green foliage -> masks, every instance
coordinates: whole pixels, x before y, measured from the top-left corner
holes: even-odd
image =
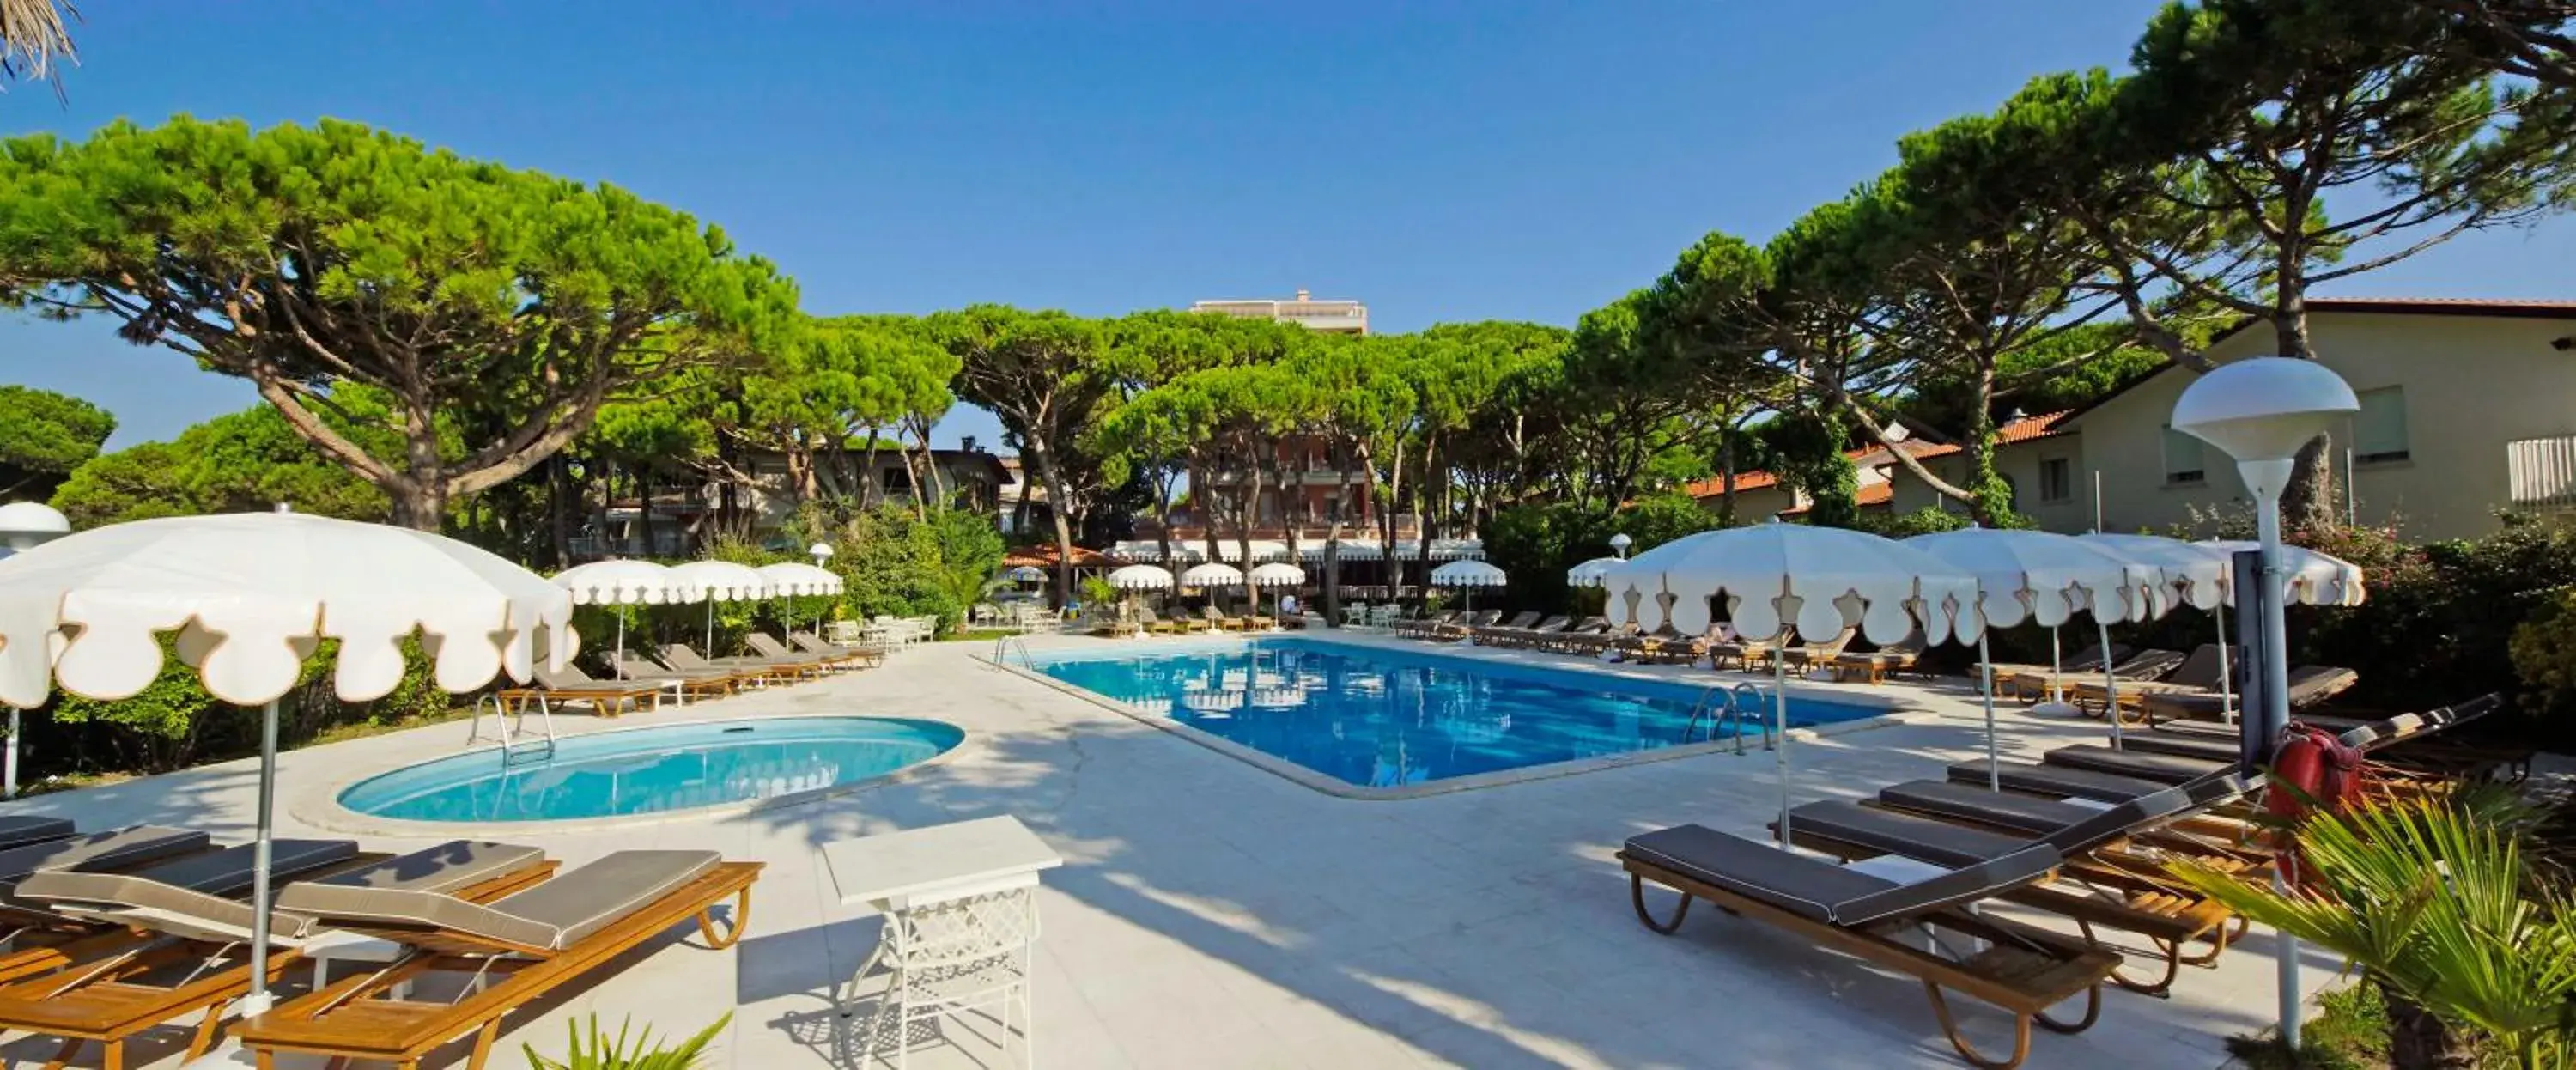
[[[1963,513],[1946,510],[1938,506],[1927,505],[1910,512],[1881,519],[1873,518],[1863,525],[1863,529],[1893,539],[1904,539],[1919,535],[1959,530],[1972,525],[1972,520]]]
[[[1617,533],[1629,535],[1631,556],[1675,539],[1718,527],[1718,517],[1685,494],[1649,495],[1606,517],[1575,502],[1514,506],[1498,511],[1483,530],[1486,559],[1507,573],[1503,604],[1546,612],[1568,612],[1579,594],[1566,585],[1566,571],[1583,561],[1611,555],[1610,538]]]
[[[851,618],[866,619],[880,615],[903,617],[930,615],[940,618],[943,630],[956,626],[972,603],[961,601],[948,582],[940,529],[905,508],[883,505],[858,513],[832,531],[829,539],[836,551],[828,566],[843,577],[846,586],[838,610]],[[993,561],[999,561],[999,539],[995,536]]]
[[[380,490],[323,458],[272,408],[262,407],[216,418],[188,429],[169,443],[145,443],[98,457],[81,466],[55,493],[53,503],[80,528],[154,517],[269,510],[282,501],[299,512],[349,519],[382,520],[389,514],[386,499]]]
[[[991,517],[964,509],[942,508],[930,512],[925,522],[937,552],[940,583],[948,603],[962,611],[975,605],[1004,581],[997,578],[1007,549]]]
[[[2514,628],[2510,644],[2511,659],[2524,688],[2525,706],[2539,712],[2561,714],[2576,713],[2576,588],[2567,588],[2542,601],[2529,618]]]
[[[222,703],[206,692],[195,670],[180,660],[170,638],[164,636],[161,671],[144,690],[126,699],[105,702],[60,692],[30,733],[68,743],[71,764],[117,771],[165,772],[193,765],[209,756],[252,750],[257,743],[258,715]],[[406,671],[389,694],[363,704],[343,702],[333,693],[332,677],[338,644],[327,640],[305,661],[295,687],[281,702],[281,740],[291,745],[345,725],[395,723],[445,713],[455,699],[436,684],[433,665],[415,636],[401,640]],[[59,757],[39,762],[51,771],[71,771]],[[53,755],[57,748],[49,744],[36,748],[40,755]]]
[[[206,122],[180,116],[154,129],[119,120],[77,144],[33,134],[0,145],[0,258],[15,301],[57,316],[107,315],[129,341],[175,349],[210,370],[247,379],[320,451],[386,492],[396,520],[435,527],[449,497],[471,494],[519,474],[583,430],[612,391],[669,367],[735,355],[795,317],[795,291],[765,261],[739,256],[721,232],[623,191],[464,159],[405,138],[339,120],[255,130],[240,121]],[[325,422],[348,385],[383,390],[401,450],[377,450]],[[451,430],[468,436],[461,458],[436,450],[438,435]]]
[[[117,424],[110,414],[87,401],[57,393],[14,385],[0,385],[0,498],[45,498],[79,466],[95,457]]]
[[[541,1055],[530,1045],[523,1045],[532,1070],[691,1070],[705,1063],[709,1047],[730,1022],[730,1011],[705,1029],[675,1045],[659,1044],[649,1025],[630,1039],[631,1019],[622,1020],[619,1032],[612,1037],[606,1034],[595,1014],[587,1020],[587,1035],[582,1024],[568,1023],[567,1057],[560,1062]]]
[[[2524,1067],[2559,1066],[2576,1039],[2576,1022],[2567,1011],[2576,996],[2576,912],[2563,889],[2542,886],[2526,862],[2519,825],[2439,798],[2367,804],[2345,815],[2315,814],[2295,834],[2310,882],[2303,891],[2276,892],[2266,880],[2249,879],[2186,860],[2173,863],[2174,876],[2246,917],[2351,959],[2390,999],[2397,1044],[2408,1043],[2408,1018],[2416,1009],[2493,1036]]]
[[[2296,662],[2350,666],[2365,670],[2351,700],[2368,708],[2413,709],[2452,703],[2488,691],[2512,691],[2517,677],[2513,649],[2517,626],[2536,617],[2576,581],[2576,531],[2510,519],[2502,530],[2484,539],[2407,546],[2377,529],[2331,529],[2306,533],[2301,541],[2362,566],[2369,578],[2369,596],[2361,606],[2347,609],[2294,609],[2292,635]],[[2565,701],[2563,694],[2534,689],[2523,691],[2523,708],[2536,709]]]

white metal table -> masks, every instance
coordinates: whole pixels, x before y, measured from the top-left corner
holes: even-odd
[[[860,1063],[873,1059],[889,1028],[894,1033],[896,1065],[905,1066],[914,1024],[974,1009],[999,1020],[1006,1038],[1017,1016],[1025,1062],[1034,1067],[1034,1022],[1030,983],[1032,947],[1039,934],[1035,895],[1041,871],[1062,865],[1062,858],[1014,817],[1000,816],[825,844],[821,853],[845,904],[868,904],[885,916],[878,943],[850,981],[852,996],[874,975],[885,976],[884,989],[868,1022]]]

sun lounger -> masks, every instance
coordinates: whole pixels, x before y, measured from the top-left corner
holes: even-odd
[[[182,1064],[206,1053],[222,1020],[221,1007],[249,990],[249,967],[230,956],[239,946],[210,948],[194,940],[119,932],[110,943],[84,942],[80,953],[46,971],[0,984],[0,1028],[63,1039],[55,1060],[58,1067],[88,1041],[103,1044],[105,1066],[123,1067],[123,1044],[136,1035],[191,1015],[202,1015]],[[177,858],[133,871],[131,877],[190,892],[219,896],[247,894],[252,881],[253,846],[248,844]],[[272,840],[272,880],[326,875],[383,858],[361,855],[350,841]],[[26,898],[43,895],[61,882],[124,881],[127,877],[79,873],[39,873],[20,882],[15,894]],[[292,955],[271,955],[272,974],[292,962]]]
[[[1246,630],[1248,624],[1245,620],[1224,612],[1211,604],[1202,607],[1202,617],[1209,629],[1227,632],[1240,632]]]
[[[209,838],[202,832],[152,826],[137,826],[23,845],[0,852],[0,925],[6,925],[5,943],[9,950],[0,954],[0,982],[53,968],[79,951],[78,943],[101,935],[96,925],[51,912],[44,904],[17,899],[15,889],[23,881],[42,872],[112,871],[150,865],[209,850]]]
[[[814,652],[794,649],[763,632],[752,631],[745,634],[745,645],[751,649],[752,655],[781,665],[796,664],[806,666],[814,677],[854,667],[867,656],[855,651]]]
[[[1911,668],[1926,648],[1926,642],[1919,631],[1898,642],[1867,653],[1842,653],[1827,661],[1825,666],[1837,681],[1846,681],[1857,675],[1874,685],[1882,683],[1886,675]]]
[[[1506,620],[1490,625],[1474,627],[1469,634],[1480,645],[1505,645],[1509,640],[1527,631],[1541,619],[1540,612],[1524,610],[1515,614]]]
[[[819,676],[824,670],[820,663],[810,658],[782,660],[759,657],[730,657],[722,659],[710,659],[700,655],[685,643],[664,644],[661,650],[661,661],[676,671],[720,671],[741,674],[758,674],[758,679],[764,682],[790,682]]]
[[[1998,697],[2014,697],[2027,706],[2046,699],[2049,681],[2054,673],[2061,691],[2083,673],[2098,673],[2104,661],[2100,644],[2090,644],[2055,665],[2044,663],[1998,663],[1992,666]],[[2115,664],[2129,656],[2132,648],[2116,643],[2110,646],[2110,660]]]
[[[591,678],[577,666],[568,662],[561,670],[552,669],[540,658],[531,671],[537,686],[504,688],[496,692],[505,714],[525,703],[542,701],[549,706],[587,704],[602,717],[615,717],[628,710],[646,705],[658,709],[661,696],[668,688],[656,681],[604,681]]]
[[[1830,663],[1840,656],[1857,634],[1857,629],[1848,629],[1824,643],[1813,643],[1786,647],[1771,656],[1788,658],[1787,670],[1792,673],[1802,673],[1816,666]]]
[[[2123,802],[2172,786],[2164,782],[2070,767],[2004,760],[1994,766],[2003,788],[2014,791],[2111,803]],[[1982,759],[1954,763],[1946,768],[1946,778],[1953,782],[1977,785],[1989,784],[1988,763]]]
[[[75,834],[76,826],[71,820],[41,815],[0,815],[0,851],[26,845],[69,838]]]
[[[2163,720],[2221,721],[2229,716],[2230,709],[2219,694],[2188,693],[2184,694],[2144,694],[2139,701],[2150,724]],[[2320,666],[2302,666],[2292,670],[2289,679],[2289,703],[2294,711],[2318,704],[2348,689],[2358,682],[2358,673],[2348,668]],[[2241,693],[2233,698],[2241,708],[2243,697]]]
[[[1964,1058],[1977,1066],[2010,1069],[2028,1057],[2033,1023],[2055,1032],[2074,1033],[2090,1027],[2099,1015],[2101,982],[2120,966],[2118,956],[2066,936],[2007,921],[1975,916],[1956,908],[2045,879],[2061,860],[2056,849],[2035,844],[2003,857],[1963,868],[1924,867],[1919,879],[1899,880],[1698,826],[1682,825],[1630,838],[1618,855],[1631,878],[1632,903],[1642,923],[1666,935],[1678,929],[1694,897],[1748,920],[1763,922],[1923,982],[1942,1031]],[[1983,1055],[1964,1038],[1946,1003],[1945,990],[1953,990],[1999,1007],[2014,1018],[2013,1051],[2002,1059]],[[1659,921],[1646,908],[1643,886],[1649,880],[1683,896],[1671,918]],[[1974,952],[1915,934],[1935,928],[1950,930],[1986,944]],[[2077,996],[2086,1000],[2083,1018],[2065,1023],[2048,1017],[2047,1009]]]
[[[239,894],[247,890],[197,878],[175,866],[122,873],[49,873],[30,878],[21,889],[26,898],[48,904],[56,912],[105,924],[152,931],[209,943],[233,943],[251,939],[255,912]],[[408,890],[449,894],[480,887],[492,895],[536,883],[555,867],[538,848],[488,842],[458,840],[296,883],[332,888]],[[319,933],[324,928],[315,918],[284,909],[271,910],[271,940],[290,947]]]
[[[1891,854],[1949,868],[1976,865],[2026,849],[2034,841],[2055,848],[2067,861],[2056,876],[2007,891],[1999,898],[2074,920],[2087,941],[2098,944],[2092,927],[2107,927],[2148,937],[2159,953],[2159,972],[2142,978],[2111,975],[2122,987],[2156,996],[2168,991],[2183,964],[2213,962],[2229,942],[2231,913],[2215,902],[2161,878],[2162,857],[2151,856],[2145,864],[2093,864],[2091,854],[2213,803],[2242,794],[2242,782],[2218,777],[2190,789],[2172,788],[2081,815],[2075,821],[2033,833],[2002,831],[1891,808],[1837,800],[1803,805],[1791,812],[1796,844],[1854,860]],[[2185,956],[2184,947],[2204,940],[2212,946],[2204,955]]]
[[[2055,748],[2042,755],[2042,763],[2118,775],[2170,784],[2179,784],[2211,774],[2235,762],[2212,762],[2171,755],[2115,748],[2106,744],[2074,744]]]
[[[1408,638],[1423,638],[1458,621],[1464,614],[1459,611],[1443,611],[1426,617],[1409,620],[1392,621],[1387,627],[1388,634]]]
[[[1490,609],[1461,615],[1445,623],[1436,624],[1412,637],[1432,641],[1451,641],[1470,637],[1479,630],[1494,627],[1502,618],[1504,611],[1497,609]]]
[[[1565,615],[1552,615],[1531,623],[1518,625],[1510,623],[1478,631],[1474,637],[1479,645],[1507,648],[1528,648],[1534,646],[1544,638],[1564,631],[1572,619]],[[1536,618],[1535,613],[1523,613],[1523,617]]]
[[[832,642],[813,632],[807,631],[793,631],[787,637],[795,652],[847,657],[851,664],[864,667],[882,665],[885,655],[884,647],[871,644],[844,644]]]
[[[409,949],[402,959],[377,971],[336,981],[237,1026],[236,1036],[266,1064],[279,1052],[414,1065],[425,1053],[468,1033],[477,1038],[464,1067],[482,1070],[505,1016],[693,917],[702,940],[713,949],[733,946],[747,925],[750,890],[763,864],[723,861],[711,851],[621,851],[558,875],[551,880],[489,902],[405,889],[295,886],[279,896],[279,908],[315,918],[320,924],[388,939]],[[412,979],[430,971],[464,971],[494,981],[471,987],[451,1003],[415,1001],[399,994]],[[735,900],[729,926],[720,935],[713,911],[729,897]]]
[[[731,695],[739,692],[744,683],[759,679],[761,674],[716,670],[684,671],[663,666],[630,653],[620,652],[615,655],[620,667],[622,679],[635,682],[652,682],[686,696]]]
[[[1562,631],[1543,637],[1535,644],[1538,649],[1558,653],[1582,653],[1597,650],[1602,639],[1610,633],[1611,626],[1605,617],[1585,617]]]

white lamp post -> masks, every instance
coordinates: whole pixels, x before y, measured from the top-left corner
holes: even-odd
[[[813,559],[817,567],[827,567],[827,562],[835,553],[830,543],[818,542],[809,547],[807,552]]]
[[[66,516],[49,506],[39,502],[16,502],[0,506],[0,560],[68,533],[71,527]],[[0,755],[0,799],[15,798],[18,791],[19,741],[22,712],[13,706],[9,711],[5,755]]]
[[[1616,533],[1607,542],[1618,558],[1624,559],[1628,550],[1633,544],[1632,538],[1624,533]]]
[[[2291,358],[2261,357],[2233,362],[2205,374],[2185,389],[2173,408],[2172,426],[2221,449],[2236,460],[2239,473],[2257,503],[2261,583],[2258,593],[2264,629],[2259,666],[2263,707],[2259,716],[2245,718],[2246,729],[2268,740],[2277,736],[2289,719],[2284,608],[2287,587],[2281,566],[2280,497],[2292,475],[2299,450],[2359,410],[2356,395],[2339,376],[2315,362]],[[2279,1037],[2290,1050],[2298,1050],[2301,1005],[2296,941],[2282,934],[2279,951]]]

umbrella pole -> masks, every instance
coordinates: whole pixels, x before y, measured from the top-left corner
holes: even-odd
[[[2235,697],[2232,686],[2232,651],[2227,642],[2226,619],[2226,607],[2223,603],[2212,611],[2217,624],[2220,679],[2224,723],[2232,725],[2236,723]]]
[[[21,727],[21,711],[13,706],[10,711],[5,757],[5,765],[0,765],[0,799],[15,798],[18,790],[19,738]]]
[[[1982,622],[1978,641],[1990,785],[1991,790],[2000,791],[1999,764],[1994,713],[1994,676],[1990,655],[1987,631]]]
[[[712,641],[712,620],[713,600],[711,596],[706,602],[705,619],[705,654],[709,657],[718,656]]]
[[[2054,703],[2063,701],[2061,677],[2062,673],[2062,652],[2059,629],[2053,625],[2050,629],[2052,652],[2051,672],[2049,686],[2049,702]]]
[[[617,621],[615,646],[612,652],[612,662],[616,672],[616,677],[621,680],[626,679],[623,664],[624,645],[623,640],[625,632],[624,609],[622,604],[616,606],[614,610]]]
[[[278,702],[273,698],[264,707],[261,729],[261,760],[255,824],[253,885],[252,891],[251,988],[239,1006],[241,1017],[248,1018],[266,1013],[274,1004],[268,988],[270,917],[273,900],[271,879],[272,857],[272,820],[278,728]]]
[[[1780,814],[1778,824],[1780,850],[1789,850],[1792,842],[1790,781],[1785,688],[1787,631],[1783,630],[1780,649],[1773,651],[1775,679],[1775,713],[1776,731],[1774,747],[1776,773],[1780,797]]]
[[[2110,643],[2107,618],[2100,616],[2097,610],[2096,616],[2105,681],[2106,716],[2110,722],[2111,744],[2115,750],[2121,747],[2121,721],[2116,687],[2117,679],[2114,662],[2110,655]]]

